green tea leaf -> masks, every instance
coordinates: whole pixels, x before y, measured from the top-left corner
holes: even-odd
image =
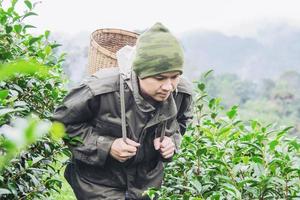
[[[52,126],[50,130],[51,137],[55,140],[59,140],[62,139],[65,134],[65,129],[64,125],[58,122],[53,122]]]
[[[200,83],[198,84],[198,88],[200,91],[204,91],[205,89],[205,84],[204,83]]]
[[[24,110],[25,109],[19,108],[3,108],[1,109],[0,110],[0,116],[6,115],[6,114],[19,111]]]
[[[269,146],[271,150],[275,150],[275,147],[279,144],[278,140],[274,140],[270,142],[269,145]]]
[[[48,69],[44,66],[32,61],[28,61],[20,60],[21,61],[11,62],[13,63],[0,64],[0,80],[5,80],[10,79],[10,78],[15,76],[20,73],[23,74],[33,74],[37,73],[42,76],[50,75],[49,74]]]
[[[210,75],[214,70],[210,70],[204,74],[204,78],[207,78],[209,74]]]
[[[215,106],[216,99],[214,98],[212,98],[209,102],[208,106],[211,110],[213,107],[214,106]]]
[[[26,25],[23,27],[23,31],[24,29],[33,28],[37,28],[35,26],[31,25]]]
[[[61,44],[52,44],[50,45],[52,49],[62,46]]]
[[[191,183],[198,192],[201,193],[202,191],[202,186],[200,182],[196,179],[195,179],[191,181]]]
[[[230,111],[229,110],[226,114],[230,120],[231,119],[232,119],[236,117],[237,113],[237,109],[238,107],[237,106],[233,106]]]
[[[0,188],[0,195],[9,194],[11,194],[11,191],[7,189],[3,188]]]
[[[51,46],[47,45],[49,46],[46,46],[45,50],[45,54],[48,55],[50,55],[52,51]]]
[[[48,39],[50,34],[50,31],[48,30],[44,32],[46,33],[44,34],[46,39]]]
[[[9,90],[0,90],[0,100],[4,100],[8,95],[9,94]]]
[[[12,33],[10,32],[14,29],[12,27],[7,25],[6,27],[5,25],[5,29],[7,34]]]
[[[22,18],[23,19],[27,18],[25,17],[33,16],[37,16],[38,14],[33,12],[29,12],[25,14]]]
[[[36,42],[41,40],[41,37],[33,37],[29,40],[29,44],[30,46]]]
[[[31,10],[32,8],[32,3],[30,1],[26,0],[24,2],[29,9]]]
[[[251,160],[256,163],[263,164],[263,162],[262,158],[261,158],[257,156],[253,156],[252,158],[251,156]]]
[[[19,0],[12,0],[11,3],[11,7],[13,10],[15,6],[18,1]]]
[[[214,163],[220,165],[222,165],[226,167],[227,165],[223,162],[219,160],[212,159],[205,161],[209,163]]]
[[[14,29],[16,33],[20,34],[22,30],[22,26],[18,24],[14,26]]]

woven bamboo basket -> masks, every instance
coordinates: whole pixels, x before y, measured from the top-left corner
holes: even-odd
[[[100,69],[103,68],[118,67],[116,52],[123,47],[127,45],[134,46],[138,38],[138,34],[133,32],[128,31],[119,29],[98,29],[91,34],[90,45],[88,57],[88,74],[92,74],[96,72]]]

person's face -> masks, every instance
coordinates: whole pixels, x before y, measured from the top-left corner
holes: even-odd
[[[180,72],[176,71],[174,72],[168,72],[153,76],[142,79],[139,78],[139,82],[142,95],[150,97],[156,101],[162,102],[163,101],[167,100],[167,99],[171,93],[175,90],[179,82]]]

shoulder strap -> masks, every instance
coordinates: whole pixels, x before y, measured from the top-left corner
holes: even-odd
[[[167,121],[163,122],[160,138],[160,142],[162,142],[164,138],[166,129]]]
[[[122,131],[122,137],[124,142],[126,143],[127,134],[126,131],[126,124],[125,107],[125,103],[124,86],[124,81],[121,75],[120,76],[120,94],[121,110],[121,115]]]

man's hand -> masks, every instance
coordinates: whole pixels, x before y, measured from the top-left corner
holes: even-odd
[[[162,142],[160,142],[160,138],[158,138],[154,139],[154,146],[155,150],[160,150],[160,152],[163,158],[167,159],[168,158],[172,157],[174,154],[175,149],[175,145],[170,137],[164,136],[164,138]]]
[[[124,162],[129,159],[135,155],[136,155],[137,147],[141,146],[140,145],[140,144],[134,141],[127,138],[126,140],[126,144],[123,140],[123,138],[117,138],[112,144],[110,151],[110,155],[115,159],[121,162]]]

